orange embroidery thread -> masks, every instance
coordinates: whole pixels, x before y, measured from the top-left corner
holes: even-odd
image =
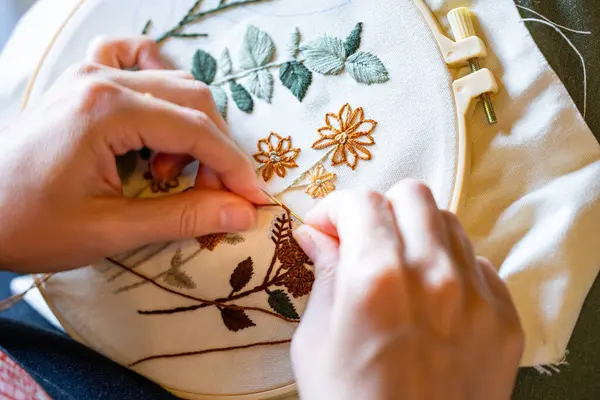
[[[364,120],[364,112],[361,106],[353,111],[348,103],[342,107],[337,115],[333,113],[327,113],[325,119],[326,126],[318,129],[320,137],[317,141],[313,143],[312,148],[319,150],[335,146],[331,160],[333,166],[344,164],[348,165],[350,168],[355,169],[359,159],[366,160],[372,160],[372,153],[365,147],[375,144],[375,142],[371,135],[377,125],[377,121],[368,119]]]
[[[313,199],[318,198],[324,198],[330,193],[335,190],[335,186],[332,181],[334,181],[338,176],[334,173],[328,173],[323,166],[319,164],[316,167],[309,171],[309,178],[311,183],[306,186],[305,192],[310,195]]]
[[[285,177],[287,172],[286,168],[297,168],[298,166],[295,160],[299,154],[301,150],[297,148],[292,148],[291,137],[283,138],[273,131],[268,138],[259,140],[257,144],[258,152],[253,155],[254,159],[261,164],[262,176],[265,182],[269,181],[273,176],[274,173],[281,177]]]

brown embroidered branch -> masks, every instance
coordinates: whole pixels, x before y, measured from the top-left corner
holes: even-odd
[[[111,258],[106,258],[106,260],[126,270],[140,278],[147,281],[151,284],[163,290],[178,296],[210,305],[214,305],[223,308],[228,308],[236,310],[242,310],[255,311],[267,314],[283,320],[287,322],[297,322],[292,318],[288,318],[279,314],[257,307],[247,307],[234,304],[225,304],[221,302],[214,301],[201,298],[173,290],[158,283],[117,261]]]
[[[274,219],[270,239],[274,242],[275,248],[269,266],[261,284],[247,290],[242,290],[250,281],[254,273],[253,260],[249,257],[238,264],[231,275],[230,282],[232,289],[228,297],[214,299],[214,303],[208,302],[196,305],[154,310],[139,310],[138,313],[144,315],[162,315],[193,311],[210,306],[215,303],[222,304],[243,298],[255,293],[264,291],[268,296],[268,305],[278,314],[295,322],[300,318],[291,300],[283,290],[270,290],[274,286],[284,286],[293,297],[300,297],[306,295],[310,292],[315,274],[304,266],[313,264],[292,237],[293,222],[290,212],[286,210],[284,214]],[[227,327],[235,331],[256,325],[244,312],[233,316],[222,311],[223,320]],[[272,273],[278,260],[281,264],[272,278]]]
[[[291,339],[286,339],[284,340],[274,341],[258,342],[245,345],[234,346],[217,348],[186,352],[178,353],[167,354],[157,355],[151,356],[137,360],[130,364],[129,363],[129,367],[133,367],[142,363],[153,360],[162,359],[183,357],[200,355],[217,352],[221,352],[251,348],[261,346],[271,346],[285,344],[291,342]]]

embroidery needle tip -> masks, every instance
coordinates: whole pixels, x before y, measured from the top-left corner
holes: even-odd
[[[301,223],[304,224],[304,221],[295,213],[288,207],[269,193],[265,190],[263,188],[259,188],[269,199],[280,206],[286,210],[295,218]]]

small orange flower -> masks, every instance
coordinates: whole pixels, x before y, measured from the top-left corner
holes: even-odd
[[[327,173],[324,167],[320,164],[309,172],[309,178],[311,182],[306,188],[305,191],[308,194],[313,198],[324,198],[330,193],[335,190],[335,186],[332,181],[336,179],[337,175],[334,173]]]
[[[336,146],[331,159],[333,167],[344,163],[354,170],[359,159],[366,160],[371,160],[372,156],[370,152],[366,147],[375,144],[375,142],[371,135],[377,125],[377,121],[364,119],[364,110],[360,107],[353,111],[349,104],[345,104],[341,109],[337,115],[333,113],[326,114],[325,120],[326,126],[317,130],[321,138],[313,143],[312,147],[318,150]]]
[[[268,138],[259,140],[257,146],[259,152],[253,155],[254,158],[257,162],[262,163],[262,175],[265,182],[270,180],[275,172],[280,177],[286,177],[286,168],[296,168],[298,166],[295,160],[299,154],[300,149],[296,148],[292,148],[291,137],[283,138],[273,131]]]

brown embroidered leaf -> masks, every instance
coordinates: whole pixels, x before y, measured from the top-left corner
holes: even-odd
[[[169,270],[164,278],[164,282],[172,286],[184,289],[193,289],[197,288],[196,283],[192,280],[190,276],[183,271],[176,269]]]
[[[245,242],[245,239],[243,235],[235,233],[229,233],[231,234],[227,234],[223,240],[226,243],[232,245],[236,245]]]
[[[230,284],[234,292],[240,291],[244,286],[248,284],[251,279],[254,272],[253,267],[253,262],[250,256],[242,262],[240,262],[231,275],[230,280]]]
[[[228,308],[222,308],[221,311],[221,315],[224,323],[227,328],[231,331],[236,332],[256,325],[246,314],[243,310],[234,309]]]
[[[276,290],[269,293],[268,303],[274,311],[283,316],[287,318],[294,319],[298,319],[300,318],[295,309],[293,304],[286,293],[282,290]]]

